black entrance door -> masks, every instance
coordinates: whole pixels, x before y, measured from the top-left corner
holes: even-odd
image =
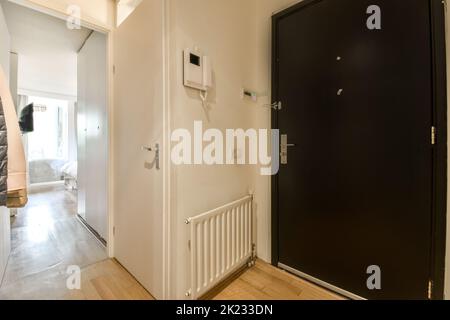
[[[427,299],[432,275],[433,185],[433,95],[432,20],[430,16],[430,1],[426,0],[325,0],[310,1],[274,16],[274,99],[282,102],[283,109],[274,113],[274,123],[283,135],[282,142],[287,143],[287,162],[281,165],[279,174],[274,180],[274,237],[274,261],[280,266],[298,274],[313,278],[364,298],[377,299]],[[381,272],[381,290],[370,290],[367,285],[369,266],[378,266]],[[367,11],[370,5],[377,5],[380,11],[378,16],[372,16],[377,11]]]

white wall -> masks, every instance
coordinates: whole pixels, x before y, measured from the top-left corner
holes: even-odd
[[[69,100],[76,100],[77,94],[77,56],[75,52],[72,52],[68,51],[54,52],[47,54],[43,51],[36,51],[32,54],[21,54],[18,70],[18,88],[19,94],[41,96],[46,96],[58,99]]]
[[[7,77],[9,78],[10,60],[10,38],[8,28],[6,22],[1,4],[0,5],[0,64],[2,67]]]
[[[256,28],[256,0],[229,0],[225,1],[185,0],[173,0],[171,4],[170,12],[171,30],[170,47],[171,60],[171,129],[185,128],[193,132],[193,122],[197,120],[203,121],[204,129],[211,128],[225,129],[230,128],[249,128],[253,127],[252,112],[253,104],[242,100],[240,93],[242,87],[254,88],[255,84]],[[176,166],[172,167],[171,212],[174,225],[171,238],[173,242],[172,265],[174,277],[172,281],[177,298],[184,298],[184,293],[189,289],[188,280],[189,273],[188,256],[188,227],[184,224],[184,220],[247,195],[252,186],[253,169],[249,166],[204,166]],[[211,56],[214,73],[214,87],[210,94],[210,104],[209,121],[202,107],[198,91],[185,88],[183,82],[182,49],[198,46],[205,54]]]
[[[230,128],[270,128],[270,110],[261,106],[270,101],[271,29],[271,13],[293,2],[288,0],[233,0],[229,1],[181,0],[172,0],[170,9],[171,99],[171,129],[186,128],[192,131],[194,121],[202,120],[205,128],[217,128],[223,130]],[[172,256],[173,291],[177,298],[183,298],[188,286],[189,268],[186,263],[189,261],[187,243],[189,236],[184,220],[244,196],[251,190],[255,192],[255,211],[257,255],[262,259],[270,263],[271,242],[270,177],[260,176],[259,166],[173,166],[171,177],[171,215],[175,232],[172,232],[173,249]],[[181,55],[184,48],[198,46],[203,53],[211,57],[214,71],[214,87],[210,95],[211,110],[208,117],[202,107],[197,91],[185,88],[182,84],[183,71]],[[240,92],[243,87],[254,90],[266,96],[259,99],[258,103],[241,100]]]
[[[171,69],[172,129],[181,128],[192,129],[193,120],[203,120],[206,128],[211,127],[223,130],[227,128],[271,128],[271,110],[261,106],[270,102],[271,90],[271,14],[299,1],[284,0],[206,1],[202,0],[174,1],[172,3],[170,14],[171,28]],[[271,196],[270,177],[260,175],[259,166],[218,166],[214,167],[202,166],[173,167],[171,184],[173,185],[171,207],[176,233],[176,251],[173,259],[179,259],[180,263],[188,260],[186,245],[188,237],[185,219],[234,200],[244,195],[250,190],[254,191],[255,238],[258,257],[269,263],[271,259]],[[208,122],[196,91],[184,88],[182,84],[182,61],[180,57],[183,48],[197,46],[212,58],[215,83],[211,101],[210,122]],[[190,271],[186,268],[177,272],[174,282],[178,284],[177,292],[178,298],[187,289],[184,281]],[[242,87],[254,90],[263,96],[255,103],[240,100],[240,91]]]

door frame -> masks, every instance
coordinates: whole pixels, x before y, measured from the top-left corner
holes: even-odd
[[[432,227],[430,231],[431,243],[430,279],[432,283],[432,299],[444,299],[446,246],[447,220],[447,99],[446,33],[445,28],[446,19],[445,14],[445,4],[440,0],[428,0],[430,4],[431,32],[431,40],[430,47],[432,54],[432,82],[433,86],[432,119],[437,134],[436,143],[432,149],[432,159],[433,165],[432,174],[433,178],[432,185],[432,206],[431,211]],[[278,22],[291,14],[325,0],[305,0],[277,13],[272,16],[272,103],[279,102],[277,76],[278,72],[277,55],[278,57],[277,42]],[[271,180],[272,244],[272,264],[277,267],[279,262],[278,233],[279,198],[278,175],[274,175]],[[271,120],[273,129],[278,129],[278,111],[272,110]]]
[[[114,27],[103,23],[89,16],[83,14],[80,18],[81,26],[103,34],[107,37],[107,51],[106,55],[107,65],[107,114],[108,127],[107,174],[107,221],[108,225],[107,227],[108,239],[106,247],[109,259],[114,257],[114,227],[113,194],[114,178],[113,171],[113,123],[114,118],[113,81],[113,35]],[[37,3],[29,0],[8,0],[11,2],[35,11],[66,21],[71,16],[65,11],[66,6],[62,5],[61,8],[56,8],[50,4],[48,6],[41,2]]]

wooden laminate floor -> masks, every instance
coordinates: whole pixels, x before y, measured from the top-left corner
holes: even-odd
[[[152,296],[115,260],[107,259],[105,248],[82,225],[76,218],[76,195],[62,187],[43,189],[38,193],[30,194],[30,201],[26,208],[19,211],[19,215],[12,221],[12,250],[5,275],[0,287],[0,299],[66,300],[153,300]],[[256,265],[243,273],[216,295],[214,299],[221,300],[326,300],[342,299],[341,297],[261,261],[257,261]],[[69,290],[66,285],[68,276],[67,267],[77,265],[81,270],[81,290]]]
[[[255,266],[247,270],[229,285],[213,299],[217,300],[343,300],[342,297],[329,291],[272,266],[262,261],[258,260]]]
[[[81,289],[69,291],[63,298],[67,300],[155,300],[121,265],[111,258],[88,267],[82,270],[81,283]]]
[[[219,293],[212,299],[216,300],[344,300],[341,296],[335,294],[261,261],[257,261],[255,266],[247,270],[235,280],[229,284]],[[64,298],[66,299],[87,300],[107,299],[105,300],[152,300],[153,298],[127,271],[114,260],[107,260],[86,268],[82,273],[82,281],[81,290],[70,291]]]

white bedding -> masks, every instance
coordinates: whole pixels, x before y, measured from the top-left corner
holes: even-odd
[[[62,172],[65,176],[69,176],[75,179],[77,179],[77,163],[76,161],[72,161],[65,164],[62,168]]]

